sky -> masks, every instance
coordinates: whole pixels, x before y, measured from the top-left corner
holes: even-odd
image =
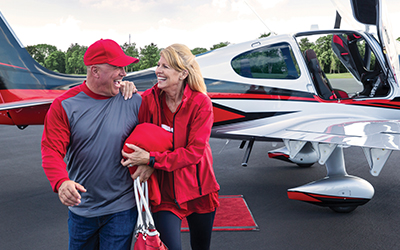
[[[223,42],[238,43],[256,39],[262,34],[272,32],[279,34],[310,30],[312,25],[318,25],[319,29],[333,29],[335,18],[335,7],[330,0],[183,0],[37,0],[0,0],[0,11],[6,19],[23,45],[49,44],[54,45],[62,51],[66,51],[70,45],[76,43],[87,46],[102,38],[112,39],[121,45],[127,42],[136,43],[137,49],[153,43],[160,48],[164,48],[173,43],[181,43],[186,45],[191,49],[200,47],[208,49],[214,45]],[[400,2],[396,0],[386,0],[394,37],[400,37],[400,23]],[[345,20],[342,27],[346,27]]]

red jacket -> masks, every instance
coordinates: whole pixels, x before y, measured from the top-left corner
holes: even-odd
[[[191,90],[188,86],[185,86],[181,105],[174,114],[173,125],[173,150],[162,152],[150,152],[150,156],[156,157],[154,167],[156,169],[173,172],[175,201],[179,204],[195,199],[210,193],[218,191],[220,188],[216,180],[212,164],[213,162],[211,149],[209,144],[209,140],[214,119],[211,99],[205,94]],[[142,95],[142,103],[139,112],[139,123],[148,122],[161,126],[161,107],[160,94],[161,90],[156,86],[146,91]]]

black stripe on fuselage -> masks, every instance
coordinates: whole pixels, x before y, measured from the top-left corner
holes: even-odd
[[[238,110],[222,105],[216,103],[212,103],[214,107],[232,113],[239,115],[241,118],[232,119],[218,122],[214,122],[213,126],[229,125],[230,124],[242,122],[255,120],[260,119],[273,117],[283,115],[299,112],[299,111],[274,112],[245,112]]]

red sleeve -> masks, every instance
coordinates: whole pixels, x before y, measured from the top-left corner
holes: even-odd
[[[177,169],[185,167],[199,163],[204,156],[204,153],[210,137],[213,120],[212,104],[210,99],[207,96],[200,105],[198,109],[192,112],[196,112],[195,117],[188,128],[187,145],[183,147],[178,147],[173,150],[175,151],[164,151],[163,153],[151,151],[150,156],[155,156],[155,161],[154,168],[166,171],[171,172]]]
[[[68,119],[59,99],[56,99],[51,106],[45,118],[41,147],[42,159],[42,165],[45,173],[52,187],[54,192],[57,192],[59,187],[65,180],[69,180],[65,162],[63,161],[66,154],[70,139],[70,132]]]

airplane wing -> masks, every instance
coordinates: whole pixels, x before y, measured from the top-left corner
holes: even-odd
[[[283,122],[280,126],[275,123],[264,122],[254,123],[250,122],[245,126],[218,128],[216,130],[216,134],[226,134],[228,139],[229,136],[241,138],[240,136],[249,138],[253,137],[257,140],[276,139],[304,141],[323,143],[331,143],[349,147],[350,146],[356,146],[372,148],[383,148],[391,150],[400,150],[400,120],[376,120],[376,117],[368,117],[364,116],[356,117],[342,116],[337,114],[318,114],[297,116],[289,121]]]
[[[355,120],[347,119],[348,121],[342,119],[332,118],[329,119],[321,119],[313,120],[285,128],[273,134],[267,134],[264,136],[274,137],[291,140],[306,141],[322,143],[331,143],[346,146],[357,146],[371,148],[378,148],[392,150],[400,150],[400,120]]]
[[[378,176],[390,155],[393,150],[400,150],[400,120],[369,120],[364,118],[334,117],[329,115],[321,118],[304,117],[297,122],[280,128],[275,130],[268,126],[250,127],[237,130],[232,130],[227,133],[234,136],[245,135],[259,139],[264,138],[282,139],[289,152],[291,159],[295,157],[309,141],[318,154],[318,161],[322,166],[326,162],[334,150],[339,146],[344,147],[357,146],[362,148],[370,167],[370,173],[375,176]]]
[[[2,104],[0,104],[0,111],[7,110],[23,108],[27,108],[32,107],[43,105],[50,105],[53,101],[53,99],[36,99],[32,100],[26,100],[13,102]]]

